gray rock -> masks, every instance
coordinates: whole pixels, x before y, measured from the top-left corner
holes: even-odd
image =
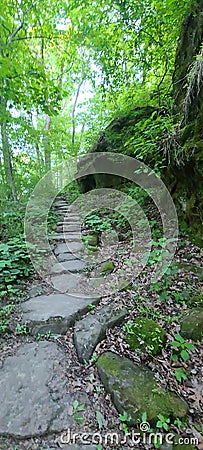
[[[201,340],[203,337],[203,308],[195,308],[190,311],[188,315],[185,316],[181,322],[180,334],[185,338],[190,339],[197,340]]]
[[[0,371],[1,378],[0,391],[1,404],[0,405],[0,434],[12,436],[20,438],[27,438],[32,436],[45,435],[48,431],[55,432],[59,432],[72,426],[73,420],[68,414],[68,406],[72,404],[74,400],[70,394],[66,391],[66,371],[65,356],[62,350],[54,343],[42,341],[38,343],[28,343],[19,348],[15,355],[6,358]]]
[[[30,333],[34,335],[41,334],[45,334],[50,331],[55,334],[64,334],[70,326],[88,310],[87,308],[90,303],[98,304],[99,300],[99,297],[92,298],[83,296],[79,297],[75,297],[70,295],[60,294],[52,294],[50,295],[45,295],[33,298],[23,303],[22,308],[23,314],[22,319],[22,323],[26,324]]]
[[[65,233],[53,235],[50,235],[49,238],[50,239],[54,241],[62,241],[66,240],[67,242],[76,241],[80,241],[81,239],[81,235],[82,234],[74,232],[76,233]]]
[[[110,304],[112,305],[105,306],[98,311],[94,313],[88,315],[78,322],[76,324],[74,332],[74,342],[77,350],[78,358],[80,362],[88,361],[91,357],[95,347],[101,340],[105,338],[107,328],[113,327],[114,325],[118,325],[123,320],[127,313],[127,308],[116,309],[116,305]]]
[[[71,253],[62,253],[57,256],[57,260],[60,262],[75,260],[75,255],[74,255]]]
[[[53,266],[52,267],[50,272],[52,273],[50,274],[62,274],[67,272],[68,271],[72,272],[74,273],[83,271],[88,266],[84,262],[78,259],[73,259],[75,260],[68,261],[61,263],[57,263]]]
[[[81,275],[62,274],[60,275],[56,275],[51,277],[51,282],[54,288],[55,289],[59,291],[64,293],[67,292],[70,294],[76,293],[80,295],[83,293],[82,283],[86,281],[85,277]]]
[[[69,253],[71,252],[68,245],[64,243],[60,244],[58,244],[54,251],[55,254],[58,255],[62,253]]]
[[[37,286],[33,286],[28,292],[28,296],[30,297],[34,297],[40,295],[44,293],[44,288],[40,285],[35,285]]]
[[[104,352],[99,358],[97,362],[97,366],[100,378],[106,390],[111,396],[113,402],[118,411],[123,414],[125,410],[130,418],[130,423],[136,426],[143,412],[147,412],[147,418],[152,426],[156,424],[157,420],[157,415],[161,414],[166,417],[172,416],[181,418],[187,415],[188,411],[188,406],[184,400],[174,393],[164,388],[156,381],[152,372],[148,368],[137,365],[127,358],[112,352]]]

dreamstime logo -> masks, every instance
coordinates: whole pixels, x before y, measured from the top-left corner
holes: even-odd
[[[175,252],[178,236],[178,222],[176,210],[170,194],[161,179],[148,167],[142,162],[128,156],[107,152],[109,153],[91,153],[82,157],[78,160],[63,163],[46,174],[36,186],[27,205],[25,220],[25,233],[27,246],[32,263],[36,271],[47,281],[52,283],[50,276],[50,268],[58,262],[54,254],[47,230],[47,220],[52,204],[59,193],[73,181],[88,180],[94,177],[111,180],[116,176],[120,179],[124,179],[145,190],[158,210],[162,223],[163,233],[161,254],[151,274],[151,280],[154,281],[161,278],[171,263]],[[80,195],[71,206],[71,212],[81,219],[77,224],[79,234],[81,230],[81,226],[87,216],[102,209],[116,212],[125,218],[131,227],[132,237],[131,255],[128,260],[136,276],[143,271],[151,251],[151,234],[150,223],[143,210],[132,197],[119,190],[111,188],[97,188]],[[94,264],[108,259],[119,249],[119,239],[115,232],[104,228],[101,238],[102,242],[102,252],[98,251],[94,254],[82,245],[82,241],[76,248],[74,244],[74,239],[69,240],[66,231],[69,209],[64,219],[63,226],[63,232],[68,251],[74,253],[76,257]],[[98,280],[102,284],[103,277],[89,279],[89,289],[91,293],[97,293]],[[80,282],[81,275],[75,273],[75,280]],[[110,276],[106,276],[105,281],[111,280]],[[66,276],[71,275],[66,270]]]

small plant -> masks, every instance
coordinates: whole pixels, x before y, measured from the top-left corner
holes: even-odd
[[[101,430],[102,426],[103,426],[104,418],[104,417],[101,412],[97,410],[96,413],[96,418],[98,425],[99,430]]]
[[[90,304],[87,306],[88,310],[93,310],[96,306],[92,304]]]
[[[194,349],[194,345],[193,344],[186,341],[185,340],[181,335],[177,333],[177,334],[174,335],[174,339],[175,338],[170,344],[173,350],[173,354],[172,357],[173,361],[177,362],[178,360],[178,358],[182,358],[185,362],[186,361],[188,360],[190,356],[188,352],[188,350],[192,350]]]
[[[77,424],[81,424],[83,423],[84,419],[80,413],[85,410],[85,404],[83,403],[79,404],[78,400],[75,400],[73,404],[74,414],[73,416],[75,421]]]
[[[27,328],[26,324],[17,324],[16,328],[16,332],[18,335],[22,335],[27,334]]]
[[[156,424],[156,427],[168,431],[170,422],[170,419],[166,417],[161,414],[158,414],[157,419],[158,417],[158,420]]]
[[[93,363],[97,361],[97,357],[96,353],[93,353],[92,358],[91,356],[90,362]]]
[[[163,346],[165,342],[166,338],[166,334],[164,329],[159,326],[154,320],[145,317],[137,319],[134,323],[133,321],[129,321],[122,327],[125,332],[124,337],[126,341],[132,349],[145,350],[154,355],[158,354]]]
[[[183,381],[187,380],[188,378],[186,373],[184,369],[182,368],[177,368],[176,370],[175,368],[174,375],[177,381],[181,383]]]
[[[123,414],[119,414],[118,418],[122,423],[122,428],[125,434],[128,434],[129,432],[129,427],[128,429],[127,423],[129,423],[131,419],[126,411],[125,410]]]

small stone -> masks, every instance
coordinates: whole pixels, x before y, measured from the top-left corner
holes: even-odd
[[[107,261],[105,262],[99,267],[98,274],[101,275],[105,275],[109,274],[113,271],[115,266],[113,262],[111,261]]]
[[[187,316],[185,316],[181,322],[180,334],[185,338],[189,339],[198,340],[202,339],[203,335],[203,308],[195,308],[189,312]]]

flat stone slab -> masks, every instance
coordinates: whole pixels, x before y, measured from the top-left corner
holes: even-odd
[[[96,346],[99,342],[105,338],[106,332],[107,329],[119,324],[120,324],[128,312],[126,308],[118,308],[118,305],[111,304],[107,306],[102,307],[98,312],[93,312],[76,323],[74,333],[74,341],[79,361],[84,363],[90,359]]]
[[[76,241],[81,241],[81,234],[79,233],[68,233],[66,232],[61,234],[51,235],[50,234],[49,239],[52,239],[54,241],[62,241],[66,240],[67,242]]]
[[[72,295],[76,294],[80,296],[83,292],[82,285],[83,282],[86,282],[86,278],[82,275],[76,275],[66,274],[62,274],[60,275],[56,275],[51,277],[51,281],[53,285],[54,289],[55,289],[63,293],[67,293]]]
[[[55,334],[65,334],[69,327],[73,325],[75,321],[81,317],[84,313],[88,311],[88,305],[92,303],[97,305],[99,301],[99,297],[92,298],[83,296],[79,297],[80,296],[75,297],[70,295],[58,294],[44,295],[32,298],[22,304],[22,312],[23,310],[22,323],[26,323],[30,333],[34,335],[41,334],[45,334],[50,331]]]
[[[75,260],[75,255],[74,255],[71,253],[62,253],[57,255],[57,259],[59,262],[63,262],[68,261]]]
[[[161,386],[156,380],[152,371],[144,366],[139,366],[129,359],[109,351],[104,353],[98,358],[97,365],[99,376],[107,392],[110,393],[113,402],[118,411],[122,414],[126,412],[130,419],[129,424],[136,425],[140,419],[141,413],[147,412],[147,421],[153,426],[157,423],[157,415],[162,414],[165,418],[170,416],[182,418],[188,414],[188,404],[176,394]]]
[[[61,232],[75,232],[80,233],[80,227],[77,222],[75,223],[67,224],[65,223],[62,225],[57,226],[57,233],[58,231]]]
[[[3,435],[24,438],[46,434],[48,432],[60,432],[72,426],[73,420],[68,414],[68,410],[74,400],[72,395],[67,392],[66,384],[67,380],[67,364],[63,350],[55,343],[42,341],[37,343],[28,343],[21,346],[14,356],[10,356],[6,358],[0,371],[1,384],[0,385],[0,434]]]
[[[87,269],[87,264],[82,261],[78,259],[73,259],[75,260],[67,261],[66,261],[62,263],[57,263],[53,266],[52,267],[50,273],[53,274],[62,274],[67,272],[68,271],[72,272],[74,273],[83,271],[86,267]]]
[[[57,256],[58,255],[62,253],[70,253],[70,250],[68,245],[64,243],[59,243],[61,244],[58,244],[54,250],[54,252]]]
[[[59,243],[54,250],[55,255],[58,255],[64,253],[69,253],[73,254],[74,252],[78,253],[82,251],[84,251],[84,245],[81,243],[83,242],[75,241],[77,242],[73,242]]]

